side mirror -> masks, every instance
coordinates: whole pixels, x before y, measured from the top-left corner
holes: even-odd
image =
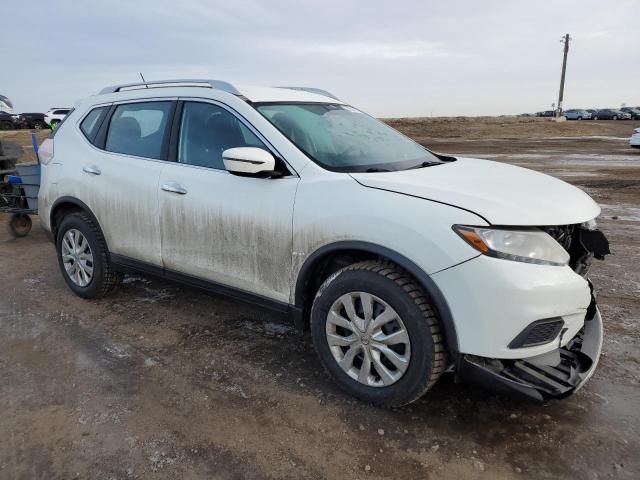
[[[260,148],[252,147],[239,147],[225,150],[222,154],[224,164],[226,169],[231,173],[240,175],[257,176],[265,176],[274,173],[275,165],[275,159],[270,153]]]

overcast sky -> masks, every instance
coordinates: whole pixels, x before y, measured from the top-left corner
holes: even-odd
[[[571,33],[564,108],[640,105],[640,0],[491,1],[487,0],[427,1],[305,1],[234,0],[230,1],[162,0],[27,0],[2,0],[0,32],[0,93],[9,96],[18,112],[43,111],[52,106],[64,106],[100,90],[105,85],[139,80],[137,72],[142,71],[148,80],[166,78],[216,78],[244,84],[317,86],[328,90],[350,103],[379,116],[478,115],[508,114],[549,109],[557,98],[562,57],[561,36]]]

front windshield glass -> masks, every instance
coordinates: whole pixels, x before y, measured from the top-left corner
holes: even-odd
[[[390,171],[434,165],[442,163],[440,159],[426,149],[385,124],[351,107],[339,104],[299,103],[269,103],[255,105],[258,111],[264,116],[290,140],[313,160],[328,170],[345,172]]]

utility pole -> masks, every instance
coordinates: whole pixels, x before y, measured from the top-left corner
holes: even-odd
[[[570,37],[568,33],[563,37],[562,43],[564,41],[564,52],[562,69],[559,94],[558,103],[556,114],[556,118],[560,117],[562,113],[562,108],[565,78],[567,59],[569,47]]]

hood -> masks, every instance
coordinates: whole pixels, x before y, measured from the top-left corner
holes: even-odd
[[[350,174],[356,181],[365,186],[409,195],[444,203],[477,213],[493,225],[518,226],[538,226],[576,224],[593,219],[599,215],[600,207],[583,191],[558,179],[529,169],[492,161],[457,157],[456,161],[435,166],[395,172],[355,173]]]

